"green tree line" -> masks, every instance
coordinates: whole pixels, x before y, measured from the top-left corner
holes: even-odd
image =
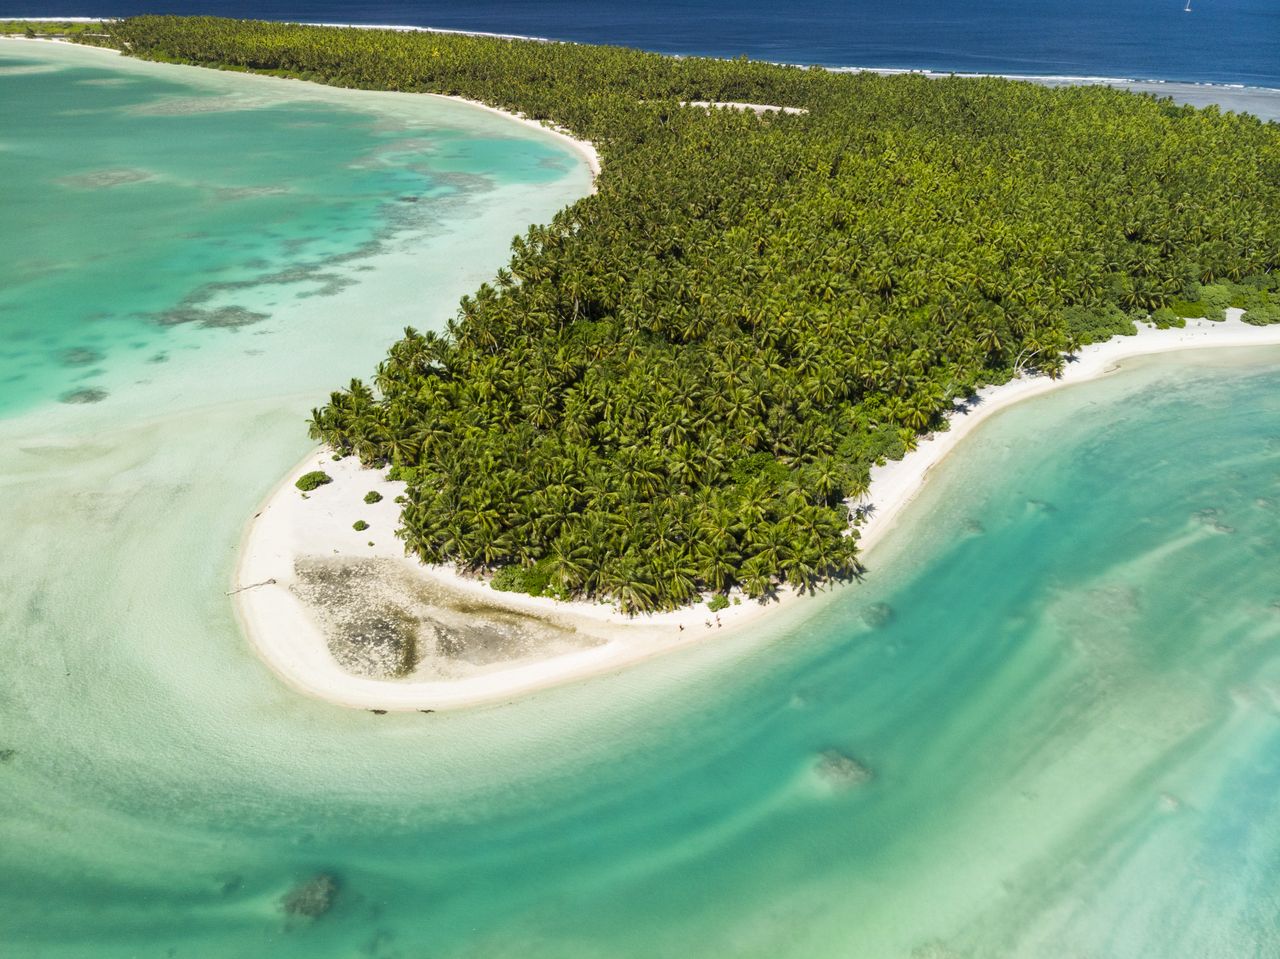
[[[871,464],[901,454],[974,389],[1032,368],[1055,375],[1076,345],[1131,330],[1134,318],[1170,324],[1238,302],[1261,320],[1275,318],[1280,241],[1280,128],[1254,119],[1099,87],[1050,88],[1000,79],[845,74],[752,62],[668,57],[617,48],[440,34],[319,28],[204,18],[143,17],[109,24],[113,42],[132,55],[289,75],[344,86],[460,95],[556,124],[598,145],[605,163],[595,192],[515,240],[510,264],[463,302],[442,333],[406,330],[368,383],[357,378],[312,414],[311,435],[370,465],[389,465],[408,481],[401,537],[423,561],[502,573],[502,583],[557,596],[608,598],[630,612],[673,608],[737,587],[759,597],[786,583],[804,589],[860,570],[849,506],[865,493]],[[796,115],[699,108],[688,101],[742,101],[800,107]]]

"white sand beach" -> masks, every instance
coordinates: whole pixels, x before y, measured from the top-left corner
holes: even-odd
[[[922,489],[930,471],[979,425],[1014,403],[1061,388],[1093,380],[1116,371],[1125,359],[1199,348],[1242,348],[1280,345],[1280,326],[1252,326],[1241,321],[1242,310],[1228,309],[1226,321],[1188,320],[1184,328],[1163,330],[1141,324],[1136,335],[1117,337],[1081,348],[1068,363],[1062,377],[1026,376],[979,391],[975,400],[949,417],[949,428],[925,439],[903,459],[873,468],[871,490],[866,501],[870,508],[860,528],[860,541],[864,555],[893,527],[903,510]]]
[[[566,130],[547,121],[533,119],[521,114],[496,108],[480,102],[462,97],[437,94],[409,94],[413,96],[423,96],[444,100],[450,100],[467,104],[473,107],[496,114],[558,138],[578,154],[585,162],[592,175],[593,181],[600,175],[602,168],[600,157],[595,145],[589,141],[576,138]]]
[[[345,706],[397,710],[458,708],[506,699],[513,695],[615,669],[692,642],[701,641],[757,620],[777,607],[746,601],[715,614],[704,604],[669,613],[629,618],[606,604],[557,600],[492,590],[486,580],[462,576],[449,567],[425,566],[403,554],[403,543],[392,534],[399,525],[400,506],[394,502],[406,484],[385,480],[385,471],[365,469],[353,456],[335,462],[326,448],[311,453],[283,481],[254,516],[244,536],[232,593],[242,626],[255,649],[281,678],[300,691]],[[487,611],[529,617],[593,640],[596,645],[543,659],[518,660],[505,667],[488,668],[463,678],[446,680],[386,680],[355,676],[343,669],[329,652],[326,636],[312,609],[290,588],[297,585],[296,559],[329,558],[392,560],[459,604],[484,606]],[[304,496],[294,484],[302,474],[321,469],[334,480]],[[362,501],[370,490],[382,494],[382,501],[369,505]],[[366,531],[352,529],[356,519],[370,524]]]
[[[449,568],[425,566],[403,555],[401,543],[394,536],[403,484],[386,481],[382,471],[363,469],[352,456],[335,462],[326,449],[309,454],[269,497],[247,528],[233,587],[236,607],[248,638],[260,655],[285,682],[302,692],[348,707],[390,710],[463,708],[508,699],[531,691],[616,670],[693,643],[710,641],[757,624],[780,608],[798,609],[804,598],[787,589],[767,605],[745,599],[714,615],[704,603],[676,612],[628,618],[605,604],[562,601],[494,591],[485,580],[461,576]],[[297,558],[331,556],[389,560],[467,605],[473,603],[555,624],[592,639],[597,645],[545,658],[532,657],[485,668],[461,679],[387,680],[351,675],[332,658],[322,628],[309,608],[293,591]],[[860,535],[864,556],[880,541],[923,487],[932,469],[981,423],[1021,400],[1112,373],[1126,358],[1200,348],[1280,346],[1280,326],[1256,327],[1242,323],[1234,309],[1225,322],[1191,321],[1182,329],[1139,328],[1139,334],[1081,348],[1059,379],[1030,375],[986,390],[950,417],[948,429],[925,439],[903,459],[874,468]],[[334,480],[304,497],[293,483],[304,473],[319,468]],[[370,506],[362,501],[368,491],[378,491],[384,499]],[[371,524],[363,533],[351,528],[358,518]]]

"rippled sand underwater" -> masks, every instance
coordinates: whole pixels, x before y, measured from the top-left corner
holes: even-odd
[[[0,554],[0,637],[7,661],[0,687],[0,944],[19,957],[145,956],[603,957],[1269,957],[1280,953],[1280,580],[1280,352],[1198,354],[1137,363],[1121,375],[1008,410],[966,443],[873,557],[867,583],[823,595],[756,635],[725,639],[610,676],[473,713],[377,716],[325,706],[285,690],[248,651],[225,596],[244,519],[306,447],[300,418],[325,390],[371,365],[404,322],[426,326],[504,260],[507,237],[584,192],[587,176],[561,148],[513,131],[512,153],[547,151],[565,170],[549,184],[516,160],[506,179],[397,246],[357,261],[356,285],[286,305],[266,283],[227,300],[271,318],[238,331],[117,319],[174,360],[144,375],[114,339],[100,345],[83,317],[31,335],[51,356],[74,343],[104,353],[101,403],[59,403],[66,382],[42,374],[1,420],[0,518],[9,547]],[[93,51],[73,51],[97,79],[160,84],[147,103],[205,97],[204,79],[271,100],[265,80],[202,73],[141,65],[114,66]],[[313,204],[280,215],[280,233],[331,203],[382,237],[390,214],[359,167],[314,186]],[[343,106],[306,108],[344,129],[328,156],[369,157],[390,121]],[[265,139],[279,105],[244,114],[218,148]],[[462,132],[483,139],[481,152],[503,177],[502,124]],[[118,116],[80,144],[107,154],[126,121]],[[167,193],[148,216],[187,218],[196,204]],[[366,220],[349,209],[346,175],[369,192]],[[154,303],[174,303],[204,279],[154,292]],[[140,117],[211,118],[182,106]],[[290,269],[289,253],[274,246],[269,270]],[[93,157],[88,170],[144,168]],[[285,204],[285,193],[243,201]]]

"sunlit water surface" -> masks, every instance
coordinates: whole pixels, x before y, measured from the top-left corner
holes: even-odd
[[[330,386],[371,367],[402,324],[440,325],[454,300],[498,267],[510,235],[585,191],[587,174],[557,143],[468,109],[110,60],[100,53],[0,46],[0,160],[5,178],[3,252],[4,388],[0,637],[0,954],[28,957],[713,957],[1275,957],[1280,944],[1280,352],[1210,353],[1131,364],[1123,374],[1013,408],[965,443],[874,556],[869,581],[801,604],[766,631],[709,644],[622,673],[471,713],[379,716],[333,708],[289,692],[255,659],[238,632],[225,594],[245,518],[307,446],[300,419]],[[320,871],[340,882],[332,910],[316,921],[285,920],[281,896]],[[163,320],[208,289],[195,308],[235,307],[265,317],[231,330]],[[834,748],[872,771],[870,782],[839,788],[816,772],[819,755]],[[106,170],[143,170],[146,179],[96,176]],[[93,362],[69,363],[69,350],[94,351]],[[60,402],[87,389],[97,402]]]

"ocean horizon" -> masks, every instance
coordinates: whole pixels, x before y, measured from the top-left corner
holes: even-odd
[[[332,0],[304,4],[298,0],[106,0],[20,0],[3,11],[5,17],[118,17],[152,13],[212,15],[284,21],[418,27],[633,47],[669,54],[738,57],[816,66],[990,74],[1027,77],[1201,83],[1280,89],[1280,59],[1273,53],[1280,42],[1280,6],[1265,0],[1190,0],[1143,0],[1080,0],[1071,4],[1033,0],[977,0],[962,7],[936,0],[909,0],[891,5],[852,0],[835,4],[806,0],[783,7],[754,0],[730,6],[700,0],[674,0],[624,7],[573,0],[534,4],[523,0],[482,0],[461,4],[386,0],[354,6]]]

